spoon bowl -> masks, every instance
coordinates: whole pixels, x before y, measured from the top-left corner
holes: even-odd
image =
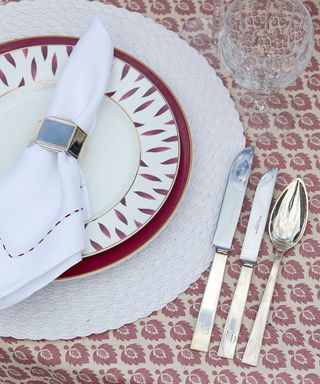
[[[273,244],[279,253],[283,253],[298,243],[304,232],[306,227],[308,215],[308,202],[306,188],[303,180],[298,178],[289,184],[278,199],[271,213],[269,224],[269,235]]]

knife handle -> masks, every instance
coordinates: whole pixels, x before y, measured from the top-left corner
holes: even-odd
[[[281,261],[281,255],[277,254],[275,257],[271,272],[268,279],[261,302],[254,323],[246,348],[242,361],[243,363],[254,366],[257,366],[258,364],[265,328],[267,323],[268,317],[273,295],[275,285]]]
[[[219,301],[220,294],[227,258],[227,252],[223,250],[217,249],[215,253],[207,283],[194,332],[194,333],[190,349],[206,352],[208,351],[217,308]]]
[[[254,264],[244,264],[242,267],[236,288],[226,322],[218,352],[218,356],[227,358],[232,359],[234,355],[239,334],[246,303],[251,280]]]

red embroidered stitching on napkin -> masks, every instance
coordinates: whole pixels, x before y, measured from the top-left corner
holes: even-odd
[[[75,210],[70,213],[65,215],[62,219],[56,222],[55,224],[39,242],[33,247],[26,251],[15,256],[9,253],[7,249],[5,244],[3,243],[1,238],[0,237],[0,241],[2,244],[3,248],[7,254],[10,258],[14,258],[23,256],[31,252],[39,245],[44,241],[46,237],[47,237],[52,233],[55,228],[68,218],[73,215],[82,211],[83,211],[83,207],[79,209]]]

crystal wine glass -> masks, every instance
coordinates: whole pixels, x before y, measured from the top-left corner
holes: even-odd
[[[235,0],[228,8],[222,25],[219,37],[219,52],[225,66],[233,75],[238,84],[253,92],[255,96],[254,106],[257,111],[262,112],[267,111],[268,97],[272,92],[276,92],[294,82],[310,61],[313,45],[313,29],[310,14],[304,5],[298,0]]]

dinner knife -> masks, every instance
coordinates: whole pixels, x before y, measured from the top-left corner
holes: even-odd
[[[261,177],[256,190],[253,202],[250,216],[240,257],[242,264],[239,278],[228,315],[222,337],[218,352],[218,356],[232,359],[234,355],[241,325],[246,303],[253,270],[256,263],[259,251],[264,233],[275,185],[278,169],[276,168],[271,168]]]
[[[231,167],[216,228],[213,241],[215,248],[215,253],[203,298],[195,328],[191,345],[191,349],[207,352],[209,348],[210,340],[221,289],[228,253],[230,249],[240,214],[250,173],[251,169],[254,152],[254,147],[248,147],[238,154]]]

